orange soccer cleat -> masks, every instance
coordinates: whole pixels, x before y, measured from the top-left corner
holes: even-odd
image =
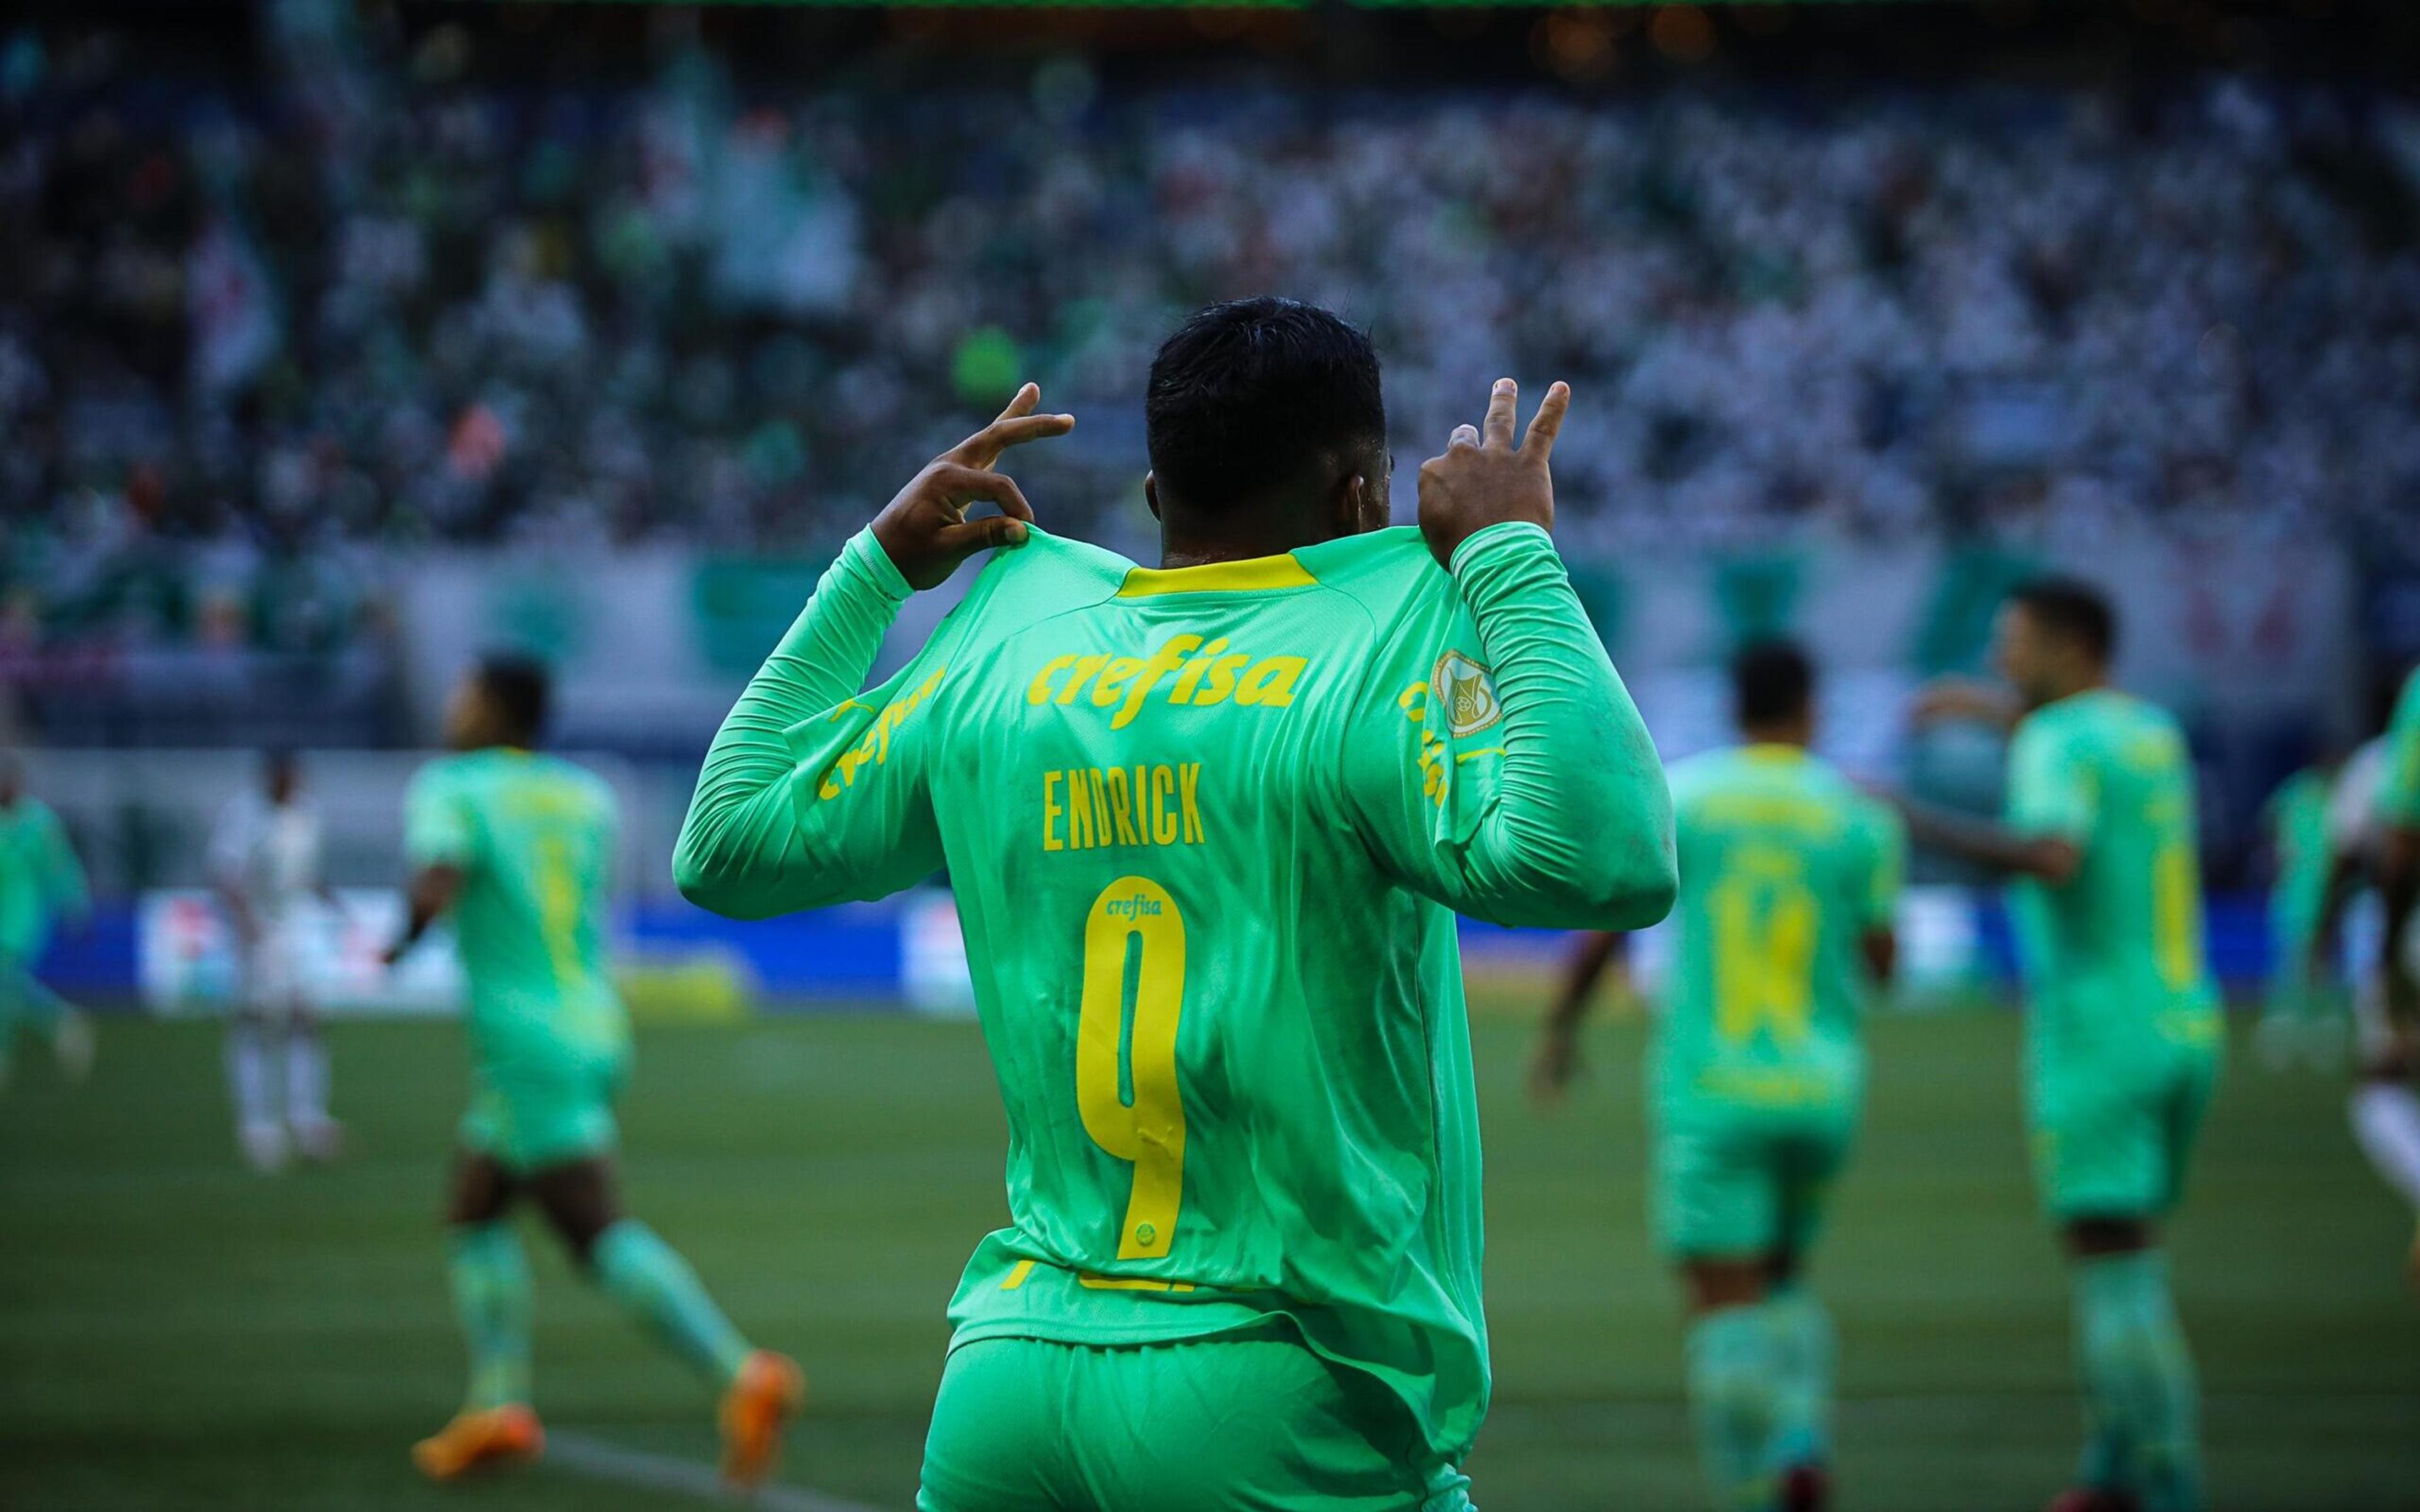
[[[433,1481],[447,1482],[482,1469],[534,1460],[542,1452],[544,1433],[534,1412],[526,1405],[513,1403],[489,1409],[462,1411],[434,1435],[414,1444],[411,1455],[416,1467]]]
[[[779,1461],[783,1423],[800,1409],[807,1395],[803,1374],[794,1360],[769,1350],[758,1350],[749,1354],[721,1403],[720,1423],[724,1447],[722,1473],[727,1482],[743,1489],[762,1484]]]

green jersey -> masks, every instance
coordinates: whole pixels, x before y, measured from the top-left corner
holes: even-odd
[[[2378,800],[2378,813],[2383,822],[2399,828],[2420,829],[2420,668],[2415,668],[2406,680],[2398,699],[2388,732],[2387,771]]]
[[[22,796],[12,805],[0,809],[0,955],[25,964],[42,952],[53,922],[58,912],[79,913],[88,905],[85,876],[59,820],[50,808],[35,798]]]
[[[1895,811],[1857,792],[1833,766],[1794,746],[1762,745],[1709,753],[1674,765],[1671,775],[1681,879],[1668,986],[1650,1063],[1651,1093],[1664,1125],[1847,1113],[1856,1105],[1865,1069],[1858,1024],[1869,980],[1861,943],[1868,932],[1890,927],[1905,868],[1905,832]]]
[[[1416,531],[1396,528],[1251,561],[1158,571],[1042,532],[994,558],[908,667],[874,692],[857,693],[908,586],[868,532],[855,537],[731,715],[708,755],[675,863],[683,892],[717,912],[753,917],[882,895],[947,867],[955,887],[979,1012],[1008,1114],[1010,1227],[979,1246],[952,1305],[957,1343],[1008,1335],[1098,1345],[1192,1338],[1291,1319],[1313,1349],[1379,1378],[1410,1405],[1433,1450],[1457,1456],[1475,1435],[1486,1397],[1477,1115],[1452,912],[1553,927],[1641,927],[1664,913],[1674,887],[1668,800],[1652,746],[1541,529],[1500,525],[1474,535],[1441,572]]]
[[[2100,1057],[2154,1053],[2168,1045],[2214,1043],[2220,1033],[2216,995],[2204,956],[2194,777],[2182,734],[2164,710],[2105,687],[2072,695],[2039,708],[2020,722],[2012,745],[2008,819],[2022,833],[2067,839],[2083,853],[2079,871],[2059,887],[2028,878],[2014,887],[2021,952],[2032,1001],[2031,1034],[2037,1067],[2045,1072]]]
[[[2290,933],[2315,926],[2324,901],[2334,864],[2329,818],[2334,784],[2331,773],[2307,767],[2290,776],[2270,799],[2265,814],[2276,872],[2272,899],[2272,915]]]
[[[458,867],[463,882],[451,917],[468,988],[472,1041],[484,1057],[525,1053],[528,1041],[567,1040],[587,1045],[611,1044],[626,1034],[623,1013],[609,973],[606,950],[610,873],[617,818],[613,793],[599,778],[574,764],[517,749],[494,748],[432,761],[416,775],[406,798],[405,849],[411,865]]]

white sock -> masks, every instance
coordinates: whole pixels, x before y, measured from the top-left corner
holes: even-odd
[[[287,1113],[288,1123],[300,1129],[327,1121],[326,1103],[329,1078],[327,1052],[319,1036],[315,1032],[298,1029],[289,1031],[286,1043],[287,1064]]]
[[[2374,1082],[2356,1088],[2350,1099],[2351,1123],[2360,1146],[2384,1180],[2416,1209],[2420,1209],[2420,1097],[2406,1086]]]
[[[277,1122],[268,1048],[258,1026],[240,1023],[230,1028],[225,1052],[227,1074],[239,1122],[248,1129]]]

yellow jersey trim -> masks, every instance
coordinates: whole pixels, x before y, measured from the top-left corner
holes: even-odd
[[[1291,552],[1280,555],[1169,569],[1131,567],[1115,596],[1128,598],[1193,593],[1262,591],[1316,586],[1317,580]]]

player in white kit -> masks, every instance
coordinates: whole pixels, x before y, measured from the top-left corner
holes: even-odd
[[[341,1127],[327,1113],[329,1069],[308,961],[309,932],[319,925],[318,904],[335,905],[322,871],[322,825],[318,812],[302,799],[300,765],[290,753],[273,752],[263,761],[261,790],[238,796],[222,813],[211,843],[211,875],[239,938],[239,995],[231,1013],[225,1057],[240,1149],[251,1164],[266,1172],[281,1168],[292,1153],[317,1162],[334,1158],[341,1143]]]

